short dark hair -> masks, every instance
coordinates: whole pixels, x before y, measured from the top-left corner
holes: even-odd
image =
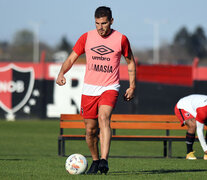
[[[97,8],[95,12],[95,18],[107,17],[108,20],[111,20],[112,18],[112,12],[110,8],[105,6],[101,6]]]

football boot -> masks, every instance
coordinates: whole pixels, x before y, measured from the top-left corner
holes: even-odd
[[[196,160],[197,159],[194,154],[196,152],[194,151],[191,152],[186,155],[186,159],[191,160]]]
[[[108,161],[104,159],[101,159],[99,164],[98,169],[99,169],[101,173],[102,175],[102,173],[107,174],[107,173],[109,169],[108,165]]]
[[[90,175],[94,174],[98,174],[97,173],[99,169],[98,167],[99,167],[100,160],[95,160],[97,161],[93,161],[89,169],[86,174],[90,174],[88,175],[92,174]]]

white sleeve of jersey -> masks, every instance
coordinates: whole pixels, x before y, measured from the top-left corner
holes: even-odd
[[[205,140],[203,130],[204,132],[204,124],[200,123],[201,122],[196,121],[197,128],[197,132],[198,138],[202,147],[202,148],[204,152],[207,151],[207,145]]]

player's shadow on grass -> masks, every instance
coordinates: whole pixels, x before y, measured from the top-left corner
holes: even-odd
[[[28,159],[22,159],[18,158],[14,158],[12,159],[0,159],[0,161],[28,161]]]
[[[207,171],[207,169],[192,169],[184,170],[186,169],[170,170],[161,169],[159,170],[155,170],[139,171],[123,171],[117,172],[119,171],[115,172],[116,171],[112,172],[109,172],[110,175],[127,175],[132,174],[130,175],[146,174],[160,174],[175,173],[191,172],[202,172]]]

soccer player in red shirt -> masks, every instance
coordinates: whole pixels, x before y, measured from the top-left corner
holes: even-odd
[[[86,53],[86,71],[85,75],[81,103],[81,115],[83,116],[86,128],[86,141],[92,156],[93,161],[87,173],[88,174],[95,174],[99,171],[106,174],[109,170],[108,163],[108,159],[110,147],[111,137],[110,117],[117,101],[120,86],[119,81],[119,68],[121,55],[123,55],[128,65],[129,83],[129,87],[126,91],[124,97],[126,101],[130,101],[134,96],[136,76],[136,66],[129,42],[126,36],[111,28],[113,21],[111,9],[108,7],[103,6],[96,9],[95,14],[95,19],[96,29],[87,32],[80,37],[73,48],[73,50],[69,56],[62,65],[56,83],[61,86],[65,84],[66,80],[64,74],[69,71],[72,66],[81,54]],[[100,128],[100,139],[101,157],[99,157],[98,142],[98,128]]]

